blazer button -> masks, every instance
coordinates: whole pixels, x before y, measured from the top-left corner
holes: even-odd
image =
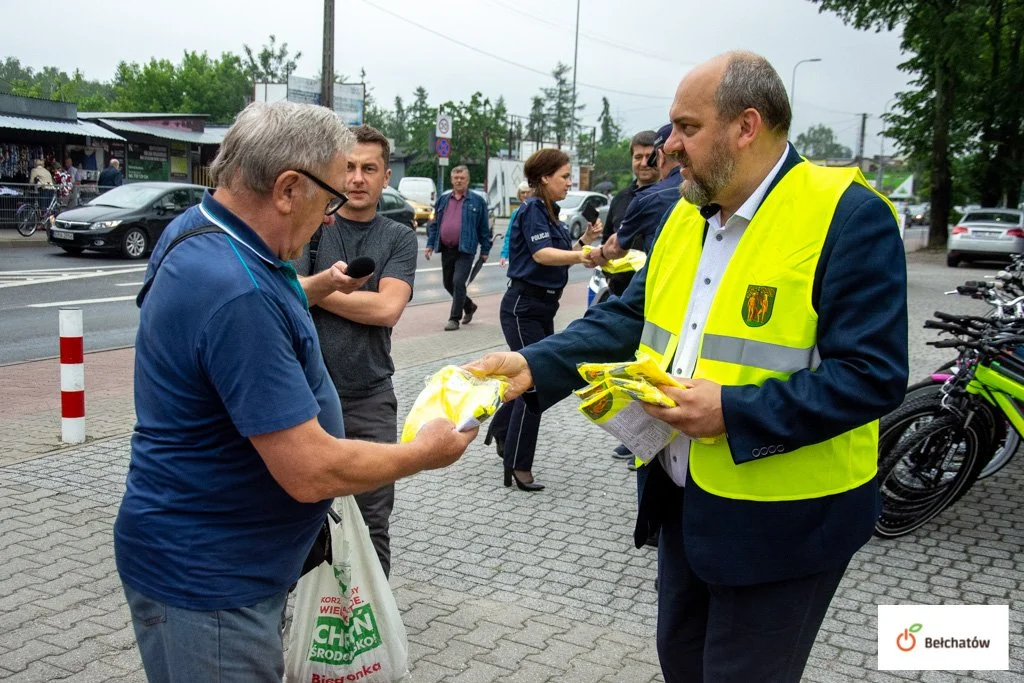
[[[759,455],[758,450],[759,449],[754,449],[751,451],[751,455],[756,458]]]

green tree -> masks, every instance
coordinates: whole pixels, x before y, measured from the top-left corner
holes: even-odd
[[[548,123],[546,117],[544,99],[539,96],[533,96],[531,103],[531,108],[527,125],[527,138],[539,146],[543,142],[548,132]]]
[[[891,30],[902,26],[902,49],[909,58],[899,67],[913,76],[912,90],[898,94],[896,109],[886,117],[887,132],[914,161],[926,167],[931,204],[930,238],[937,243],[945,242],[954,190],[954,167],[963,168],[958,159],[981,151],[982,183],[1011,198],[1019,198],[1020,166],[1013,161],[1022,158],[1020,36],[1024,22],[1022,0],[811,0],[859,29]]]
[[[278,47],[275,34],[270,34],[268,43],[264,44],[258,53],[254,53],[253,49],[247,44],[242,44],[245,55],[245,70],[250,82],[286,82],[288,76],[294,72],[298,61],[302,56],[303,52],[299,51],[290,56],[287,43],[282,43]]]
[[[630,159],[630,140],[623,139],[610,146],[599,145],[596,150],[593,173],[594,183],[601,182],[606,180],[612,182],[617,189],[621,189],[630,183],[633,177]]]
[[[831,127],[822,124],[810,127],[807,132],[798,135],[795,142],[795,147],[802,155],[814,159],[840,158],[847,159],[853,157],[851,149],[839,143],[835,138],[835,134]]]
[[[200,53],[186,51],[181,64],[176,69],[175,80],[177,89],[181,94],[181,101],[176,111],[209,114],[211,123],[230,123],[245,105],[251,86],[240,57],[231,53],[223,53],[219,59],[211,59],[206,52]]]
[[[608,147],[616,145],[622,140],[622,129],[613,118],[610,111],[610,103],[606,97],[602,97],[602,110],[598,117],[600,133],[598,145],[602,147]]]
[[[16,95],[77,103],[79,111],[102,111],[109,108],[113,90],[111,84],[86,79],[80,70],[76,70],[70,75],[54,67],[48,66],[37,72],[30,67],[23,67],[17,58],[7,57],[0,64],[0,91]]]
[[[579,124],[579,112],[584,109],[584,105],[576,105],[575,111],[573,105],[573,91],[569,76],[572,70],[568,65],[559,62],[551,73],[555,81],[555,86],[542,89],[543,96],[546,101],[545,114],[546,121],[555,141],[559,148],[571,139],[572,132],[576,130]]]

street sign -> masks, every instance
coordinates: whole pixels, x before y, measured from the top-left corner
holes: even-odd
[[[441,113],[439,113],[436,122],[436,129],[435,133],[437,138],[448,138],[452,137],[452,121],[449,115]]]
[[[436,142],[436,152],[439,157],[446,158],[450,156],[451,148],[450,141],[446,138],[438,138]]]
[[[439,166],[448,166],[449,164],[449,158],[447,157],[440,157],[439,156],[438,161]]]

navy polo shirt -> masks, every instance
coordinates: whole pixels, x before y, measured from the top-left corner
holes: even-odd
[[[531,285],[547,289],[560,290],[564,288],[568,280],[568,266],[549,266],[540,264],[533,260],[533,254],[544,248],[572,250],[572,239],[565,225],[551,220],[543,200],[533,196],[520,206],[510,231],[508,277],[514,280],[519,280]],[[556,203],[554,210],[557,216],[559,209]]]
[[[639,237],[638,244],[630,245],[634,248],[640,249],[649,254],[653,246],[656,232],[660,226],[663,217],[680,199],[679,188],[682,181],[680,167],[677,166],[666,178],[646,188],[633,199],[628,207],[617,232],[619,244],[625,249],[634,240]]]
[[[115,558],[123,582],[150,597],[176,607],[205,611],[245,607],[287,590],[299,575],[304,560],[325,517],[330,501],[308,504],[295,501],[272,476],[248,438],[297,426],[315,417],[330,435],[344,437],[340,400],[326,370],[307,303],[291,265],[278,259],[254,231],[209,195],[171,223],[157,243],[145,279],[154,281],[141,306],[135,362],[135,403],[138,422],[133,433],[125,494],[114,526]],[[213,223],[230,232],[196,235],[179,243],[163,262],[159,263],[170,241],[183,231]]]

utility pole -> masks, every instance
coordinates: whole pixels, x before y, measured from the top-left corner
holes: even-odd
[[[866,133],[866,122],[868,117],[868,113],[861,113],[861,124],[858,144],[857,161],[857,165],[861,167],[864,157],[864,149]]]
[[[321,105],[333,110],[334,60],[334,0],[324,0],[323,48],[322,53],[322,76],[320,102]]]
[[[577,5],[575,35],[573,73],[572,98],[572,106],[570,114],[570,133],[569,133],[571,149],[576,150],[577,161],[579,154],[576,148],[577,144],[575,137],[575,120],[577,96],[577,88],[576,84],[577,80],[578,46],[580,7],[580,0],[577,0]]]

